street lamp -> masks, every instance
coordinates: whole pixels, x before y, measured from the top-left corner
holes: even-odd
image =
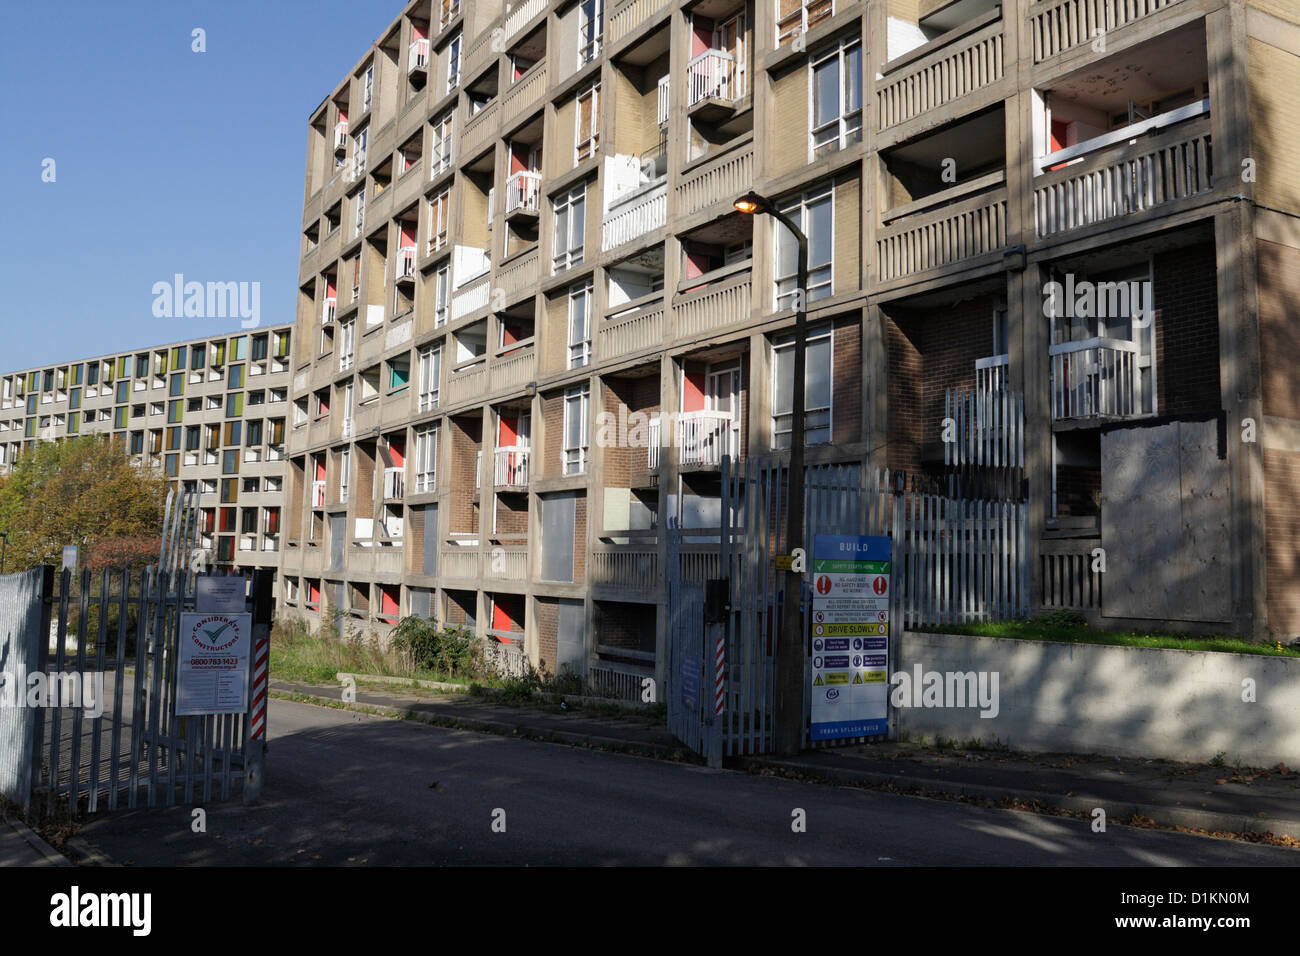
[[[799,224],[765,197],[751,191],[735,200],[734,208],[745,215],[768,213],[793,233],[798,245],[797,281],[794,293],[795,317],[791,444],[789,467],[786,546],[789,553],[802,546],[804,535],[805,387],[806,347],[806,299],[808,280],[808,241]],[[805,638],[800,610],[803,574],[792,569],[785,571],[783,621],[777,642],[774,679],[775,703],[773,743],[777,755],[787,756],[797,754],[802,747],[803,733]]]

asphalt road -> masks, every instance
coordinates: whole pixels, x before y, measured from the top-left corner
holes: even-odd
[[[1297,851],[1180,834],[1113,826],[1098,834],[1082,821],[729,772],[417,724],[273,699],[270,723],[272,733],[263,801],[247,809],[238,800],[206,807],[206,833],[192,832],[192,808],[103,814],[83,827],[80,839],[111,862],[144,865],[864,865],[897,866],[922,865],[1290,865],[1300,863]],[[804,812],[806,832],[791,829],[797,809]]]

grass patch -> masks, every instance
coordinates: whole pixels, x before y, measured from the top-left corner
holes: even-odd
[[[1280,657],[1300,657],[1300,648],[1274,643],[1256,643],[1241,637],[1220,635],[1198,636],[1175,632],[1106,630],[1090,627],[1083,616],[1074,612],[1053,612],[1033,619],[935,626],[916,629],[925,632],[1085,644],[1172,649],[1245,654]]]

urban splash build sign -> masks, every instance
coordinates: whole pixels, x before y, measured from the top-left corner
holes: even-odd
[[[242,714],[248,712],[248,682],[252,615],[215,612],[182,613],[179,647],[177,715]]]
[[[889,616],[891,555],[889,538],[873,536],[816,535],[814,541],[811,625],[811,741],[886,734],[887,730]]]

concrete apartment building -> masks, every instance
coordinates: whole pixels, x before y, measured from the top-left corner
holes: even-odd
[[[278,571],[286,454],[285,433],[290,404],[292,324],[72,360],[0,375],[0,474],[11,469],[17,456],[36,443],[84,434],[110,434],[123,442],[138,465],[162,471],[178,489],[200,495],[200,542],[216,567],[252,572],[256,567]]]
[[[1300,91],[1300,14],[1292,0],[593,0],[415,3],[408,5],[310,116],[280,609],[319,623],[337,616],[379,632],[411,613],[465,625],[545,670],[601,668],[635,675],[663,665],[665,520],[717,527],[720,457],[768,455],[789,445],[795,246],[769,215],[740,215],[732,201],[752,187],[798,219],[809,237],[808,461],[858,461],[919,475],[941,475],[947,390],[1023,392],[1033,605],[1077,608],[1106,623],[1300,635],[1300,392],[1291,385],[1300,254],[1300,153],[1281,119]],[[682,557],[686,576],[710,575],[704,548]],[[1096,290],[1134,294],[1098,309]]]

